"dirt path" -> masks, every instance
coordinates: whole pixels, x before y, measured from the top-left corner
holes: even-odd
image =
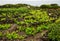
[[[11,32],[17,30],[17,24],[12,24],[11,29],[10,27],[7,31]]]

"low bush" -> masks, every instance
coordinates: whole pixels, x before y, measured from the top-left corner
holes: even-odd
[[[55,24],[55,23],[51,25],[49,31],[48,36],[51,41],[60,41],[60,24]]]

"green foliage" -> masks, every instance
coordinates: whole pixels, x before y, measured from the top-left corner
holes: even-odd
[[[51,24],[48,35],[49,39],[51,39],[51,41],[60,41],[60,24],[54,24],[56,23],[52,24]]]
[[[0,30],[4,30],[10,28],[10,24],[0,24]]]
[[[3,35],[1,31],[0,33],[0,37],[4,36]]]
[[[21,36],[16,33],[17,32],[13,32],[11,33],[8,32],[5,34],[8,39],[21,39],[21,40],[25,38],[25,35],[21,35]]]
[[[6,18],[2,18],[0,21],[6,20]]]
[[[39,32],[42,30],[40,26],[38,26],[36,31]]]
[[[29,12],[29,9],[25,7],[22,7],[17,10],[17,11],[21,13],[25,13]]]
[[[51,8],[50,5],[41,5],[40,8]]]
[[[25,37],[26,36],[20,36],[19,39],[23,40]]]
[[[49,29],[49,25],[41,25],[41,29],[44,30],[48,30]]]
[[[19,31],[24,31],[26,29],[24,27],[20,26],[18,27]]]
[[[25,29],[25,33],[28,35],[34,35],[36,33],[35,28],[31,27],[28,27]]]
[[[59,6],[56,4],[51,4],[49,5],[41,5],[40,8],[54,8],[55,9],[60,7],[60,6]]]
[[[7,29],[10,28],[11,25],[10,25],[12,23],[12,24],[17,24],[17,28],[15,32],[10,33],[8,32],[8,33],[6,33],[6,36],[8,39],[24,39],[26,37],[22,35],[22,36],[20,36],[17,33],[19,33],[21,31],[21,32],[24,31],[26,35],[35,35],[36,33],[43,31],[43,30],[48,30],[50,32],[48,34],[49,39],[52,39],[52,41],[55,41],[55,40],[59,41],[60,40],[60,35],[59,34],[60,34],[60,30],[59,30],[60,28],[59,27],[60,27],[60,24],[57,23],[60,23],[60,18],[57,18],[58,17],[60,16],[59,14],[60,14],[60,10],[59,9],[56,10],[55,9],[51,11],[53,14],[50,16],[48,14],[47,10],[49,10],[49,9],[41,9],[41,8],[57,8],[58,6],[57,4],[51,4],[51,5],[42,5],[41,8],[40,7],[34,7],[32,6],[32,7],[31,6],[30,7],[24,4],[23,6],[22,4],[12,5],[11,4],[7,4],[1,7],[0,5],[1,8],[0,8],[0,22],[2,22],[2,24],[0,24],[0,30],[5,30]],[[0,32],[0,37],[2,37],[4,35]],[[56,22],[56,24],[52,23],[52,20],[53,22]],[[55,13],[55,11],[57,12]],[[56,18],[54,18],[55,16]],[[8,25],[7,23],[9,23]],[[42,33],[42,35],[44,34]],[[56,21],[53,21],[56,20]],[[56,16],[58,16],[56,17]],[[4,23],[6,23],[4,24]],[[18,32],[16,33],[16,32]],[[25,6],[24,5],[25,5]],[[38,8],[38,9],[37,8]],[[55,10],[55,11],[54,11]],[[50,11],[49,11],[50,12]]]
[[[42,25],[38,25],[38,27],[36,29],[37,32],[41,32],[43,30],[48,30],[50,25],[48,24],[44,24]]]
[[[49,20],[49,16],[48,16],[46,11],[36,10],[33,11],[33,9],[30,13],[34,15],[32,15],[35,19],[36,20],[37,20],[41,22],[48,21]]]
[[[15,39],[19,38],[19,35],[15,32],[11,32],[13,33],[6,33],[6,37],[9,39]]]
[[[60,18],[59,18],[54,22],[59,23],[60,23]]]
[[[5,4],[7,5],[0,6],[0,8],[15,8],[24,7],[28,5],[26,4]]]

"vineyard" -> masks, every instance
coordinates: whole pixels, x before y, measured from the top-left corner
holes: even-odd
[[[0,41],[60,41],[60,8],[54,9],[50,9],[46,8],[48,9],[43,9],[39,7],[40,8],[36,7],[24,6],[22,6],[13,8],[15,7],[8,7],[10,8],[5,7],[5,8],[0,6]]]

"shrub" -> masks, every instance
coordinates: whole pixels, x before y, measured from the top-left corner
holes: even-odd
[[[60,24],[54,24],[56,23],[52,24],[49,30],[48,36],[50,40],[51,38],[51,41],[60,41]]]

